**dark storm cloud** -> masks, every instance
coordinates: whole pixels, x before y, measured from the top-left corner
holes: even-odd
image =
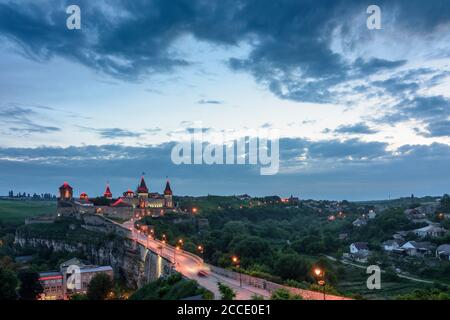
[[[248,57],[230,59],[229,64],[233,69],[249,72],[276,95],[283,99],[325,103],[336,99],[330,89],[343,81],[401,67],[406,61],[391,61],[376,57],[356,57],[355,61],[348,61],[330,48],[334,30],[339,28],[342,36],[347,36],[353,30],[359,30],[361,41],[371,41],[365,25],[366,9],[371,3],[366,1],[334,0],[313,1],[305,0],[255,0],[239,1],[175,0],[131,1],[119,0],[102,3],[78,0],[66,1],[56,6],[53,1],[35,3],[29,2],[25,5],[2,1],[0,5],[0,34],[20,45],[24,54],[35,59],[44,60],[58,55],[119,78],[133,80],[150,73],[170,71],[175,67],[186,66],[191,63],[180,56],[172,46],[181,36],[190,34],[198,39],[227,46],[234,46],[244,41],[251,46]],[[450,6],[446,0],[424,1],[380,1],[376,4],[396,18],[391,22],[409,34],[419,34],[425,36],[450,21]],[[82,9],[82,31],[68,31],[65,27],[65,7],[69,4],[79,4]],[[354,17],[360,17],[361,25],[354,25]]]
[[[349,125],[345,125],[338,127],[335,131],[336,133],[351,134],[374,134],[378,132],[378,131],[371,128],[366,124],[361,122],[355,124]]]

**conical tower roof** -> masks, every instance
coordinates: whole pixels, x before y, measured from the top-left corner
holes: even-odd
[[[148,193],[149,191],[147,187],[146,183],[144,179],[144,175],[143,177],[142,175],[140,183],[137,190],[137,193]]]
[[[166,185],[164,192],[164,195],[171,195],[173,194],[170,186],[169,180],[167,180]]]

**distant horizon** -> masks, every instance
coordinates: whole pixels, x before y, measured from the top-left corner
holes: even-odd
[[[262,198],[266,197],[277,196],[281,198],[297,197],[301,201],[313,200],[314,201],[336,201],[363,202],[374,202],[391,201],[405,199],[411,199],[411,195],[399,196],[388,198],[382,198],[360,199],[356,200],[348,198],[338,199],[312,198],[304,198],[299,195],[292,194],[286,195],[274,194],[256,195],[246,192],[248,193],[244,193],[228,194],[195,194],[197,195],[189,194],[174,194],[175,197],[193,197],[198,198],[211,196],[226,197],[234,197],[244,195],[248,195],[252,198]],[[13,190],[15,189],[10,187],[10,191],[14,191],[14,195],[17,195],[19,193],[23,194],[24,193],[31,196],[35,193],[38,195],[45,194],[49,194],[58,197],[58,192],[53,193],[49,192],[35,192],[37,191],[30,192]],[[449,194],[445,192],[440,195],[418,195],[414,194],[414,199],[433,198],[441,198],[445,194]],[[113,192],[113,198],[117,198],[123,196],[123,193],[129,189],[123,189],[125,190],[117,195]],[[74,187],[74,195],[76,199],[83,191],[76,193]],[[98,194],[94,194],[93,198],[102,197],[103,193]],[[8,194],[0,195],[0,197],[4,198],[8,198]],[[150,194],[152,192],[161,193],[163,192],[149,190]],[[91,194],[88,193],[88,196],[91,197]],[[113,189],[110,183],[110,188]],[[67,181],[69,185],[73,186]],[[130,189],[134,192],[136,190]]]
[[[27,192],[35,189],[51,192],[65,179],[89,194],[100,194],[108,180],[115,191],[135,188],[135,176],[143,171],[150,174],[150,189],[162,191],[165,175],[173,179],[174,193],[199,195],[208,193],[225,194],[239,193],[296,195],[313,199],[346,199],[360,200],[398,197],[407,194],[441,194],[450,192],[450,66],[450,7],[446,1],[411,1],[379,0],[376,4],[379,15],[376,20],[369,3],[358,1],[325,1],[283,0],[283,6],[268,0],[242,0],[237,7],[228,1],[116,1],[110,2],[78,0],[80,26],[69,29],[67,8],[74,1],[20,1],[0,0],[0,194],[11,187]],[[261,176],[261,170],[269,165],[243,164],[252,152],[233,157],[233,163],[209,165],[204,162],[176,165],[172,151],[185,140],[224,147],[232,140],[252,137],[258,140],[258,161],[263,150],[272,157],[272,150],[261,145],[260,131],[277,131],[278,152],[274,176]],[[201,132],[201,138],[191,137],[196,130]],[[248,139],[248,150],[255,146]]]

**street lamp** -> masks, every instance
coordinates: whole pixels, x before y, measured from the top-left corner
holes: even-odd
[[[174,263],[176,266],[176,252],[179,251],[180,251],[180,246],[177,245],[175,248],[174,253]]]
[[[322,286],[323,290],[323,300],[326,300],[326,296],[325,285],[326,284],[325,279],[325,271],[318,267],[314,269],[314,274],[317,280],[317,284],[318,282],[319,286]]]
[[[203,259],[204,247],[202,245],[198,245],[197,248],[198,251],[201,256],[202,260]]]
[[[239,258],[237,256],[233,256],[231,259],[233,264],[235,265],[237,269],[239,274],[240,286],[241,288],[242,286],[242,278],[240,270]]]

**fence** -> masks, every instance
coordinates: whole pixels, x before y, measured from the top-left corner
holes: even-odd
[[[279,284],[263,279],[244,274],[240,274],[236,272],[217,267],[215,266],[209,265],[210,270],[214,273],[240,282],[240,278],[242,279],[242,283],[247,285],[266,290],[270,293],[274,292],[278,289],[287,289],[293,294],[301,296],[304,300],[323,300],[323,293],[313,291],[290,287]],[[351,299],[339,296],[332,295],[326,294],[326,300],[351,300]]]

